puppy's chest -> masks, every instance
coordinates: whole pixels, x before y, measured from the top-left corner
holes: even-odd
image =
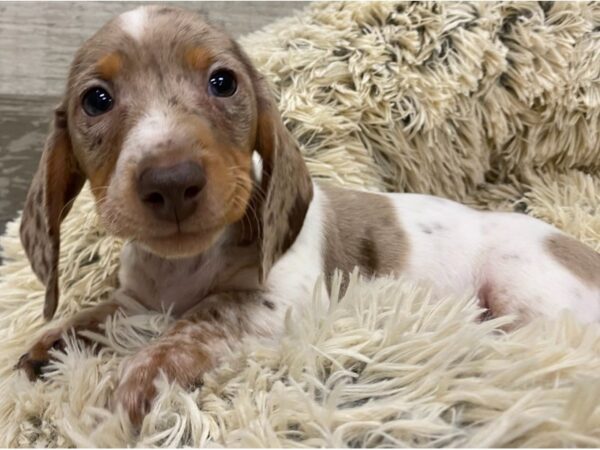
[[[210,295],[222,292],[241,290],[252,290],[258,288],[257,251],[252,247],[234,247],[221,251],[217,251],[191,258],[172,260],[164,259],[151,254],[130,243],[131,248],[124,248],[121,258],[121,268],[119,273],[120,291],[152,310],[167,310],[171,308],[174,315],[181,315]]]

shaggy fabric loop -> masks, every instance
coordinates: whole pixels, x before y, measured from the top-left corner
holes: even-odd
[[[516,177],[522,182],[528,181],[523,169],[547,167],[596,171],[600,160],[599,120],[600,108],[600,69],[596,57],[599,43],[600,7],[597,3],[484,3],[400,3],[315,4],[309,13],[282,24],[275,24],[243,41],[263,72],[274,81],[287,124],[300,141],[314,175],[351,186],[398,191],[428,192],[464,201],[476,194],[482,182],[502,183]],[[258,38],[266,45],[256,45]]]

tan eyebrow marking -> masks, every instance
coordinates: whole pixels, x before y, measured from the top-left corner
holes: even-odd
[[[198,69],[202,70],[208,68],[213,61],[214,56],[208,49],[204,48],[199,48],[191,48],[186,50],[184,57],[186,62],[191,68]]]
[[[97,61],[96,68],[100,76],[105,79],[112,79],[118,74],[122,67],[122,59],[120,55],[115,52],[104,56]]]

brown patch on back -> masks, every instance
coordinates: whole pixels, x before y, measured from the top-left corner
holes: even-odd
[[[596,287],[600,287],[600,255],[589,247],[575,239],[565,235],[555,233],[545,239],[545,245],[550,253],[556,260],[573,274],[589,285]]]
[[[331,281],[335,269],[340,269],[344,274],[341,290],[342,296],[346,289],[348,282],[348,274],[358,265],[362,274],[369,276],[398,274],[406,261],[409,249],[407,237],[397,220],[395,210],[390,200],[382,195],[338,188],[330,186],[321,186],[328,200],[329,211],[327,215],[325,240],[326,249],[324,262],[327,288],[331,293]]]
[[[209,67],[213,60],[213,55],[208,49],[204,48],[190,48],[185,51],[184,58],[186,63],[190,68],[195,69],[204,70]]]
[[[118,53],[114,52],[107,55],[101,58],[96,65],[96,69],[99,75],[104,79],[111,80],[118,74],[122,67],[122,60]]]

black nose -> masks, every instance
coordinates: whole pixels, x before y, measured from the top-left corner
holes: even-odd
[[[141,173],[138,180],[138,193],[143,203],[160,219],[176,222],[182,222],[193,214],[197,206],[199,195],[206,183],[205,173],[201,166],[192,162],[185,162],[173,166],[148,168]]]

